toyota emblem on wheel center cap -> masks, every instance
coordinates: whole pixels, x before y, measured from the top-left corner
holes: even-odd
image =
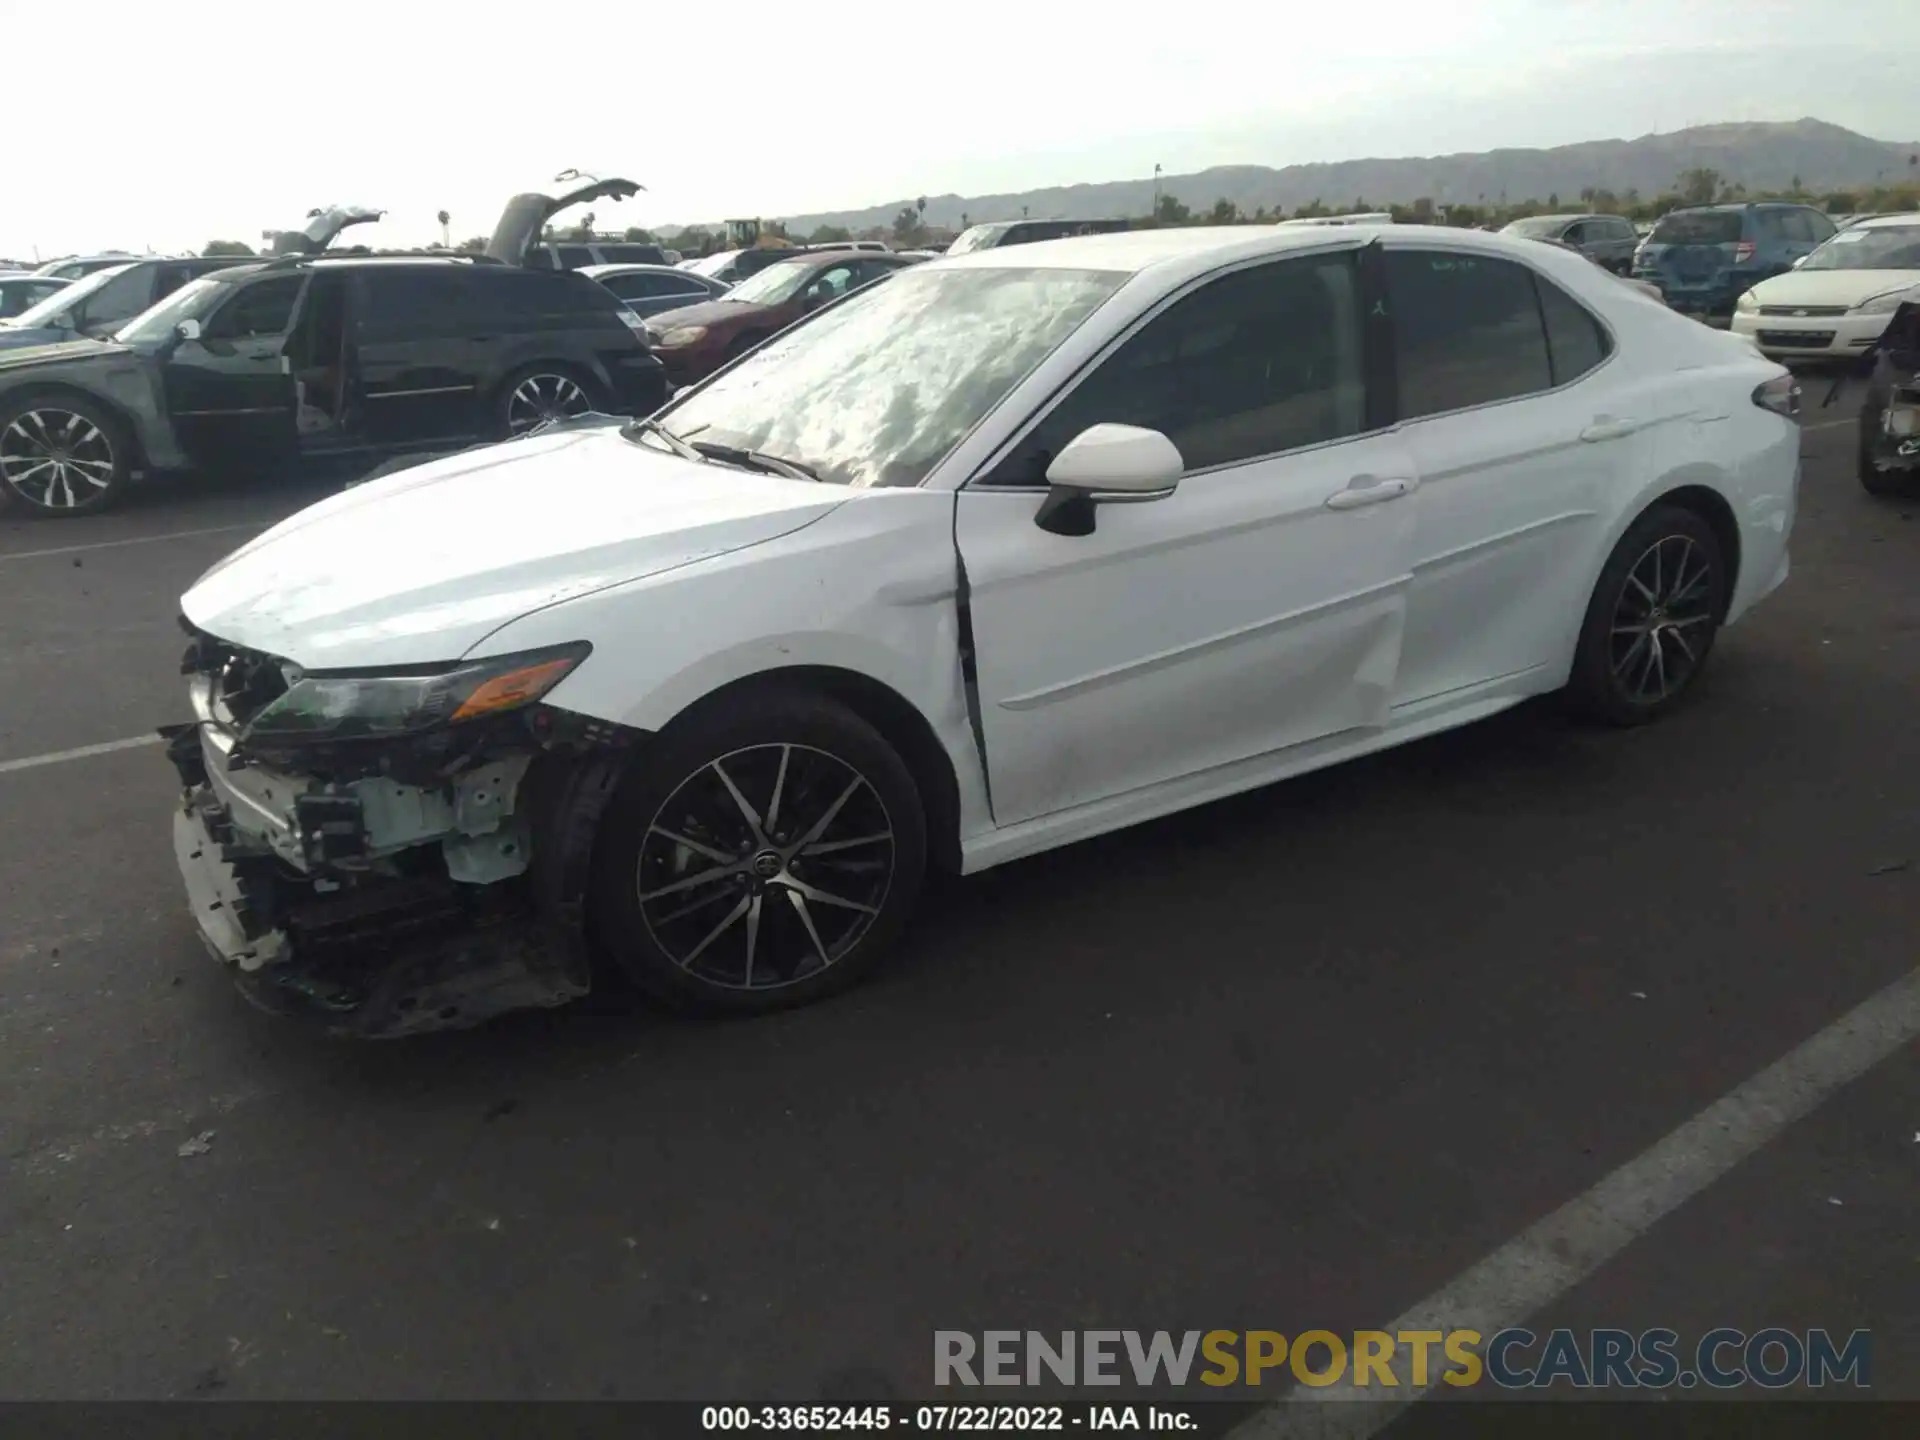
[[[756,854],[751,861],[751,867],[755,875],[762,880],[774,879],[783,869],[783,863],[779,854],[771,849]]]

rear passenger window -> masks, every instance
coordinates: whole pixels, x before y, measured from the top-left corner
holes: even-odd
[[[589,247],[577,245],[562,245],[555,248],[559,263],[563,268],[572,269],[583,267],[595,263],[593,252]]]
[[[1548,280],[1536,275],[1535,279],[1547,336],[1552,380],[1555,385],[1563,385],[1597,367],[1609,352],[1610,343],[1606,332],[1597,319],[1574,299]]]
[[[1500,401],[1550,389],[1555,381],[1531,270],[1509,261],[1464,253],[1418,250],[1388,250],[1385,259],[1394,329],[1400,417],[1407,420]]]
[[[461,334],[472,307],[470,270],[463,266],[398,266],[365,268],[356,277],[361,290],[361,335],[368,340],[444,338]]]
[[[587,312],[619,313],[621,308],[610,291],[576,272],[555,273],[504,267],[489,268],[477,290],[491,311],[497,305],[508,318],[528,328],[541,328],[545,323],[569,321]]]

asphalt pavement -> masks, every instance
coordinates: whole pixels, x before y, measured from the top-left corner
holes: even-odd
[[[929,1396],[934,1329],[1359,1329],[1398,1317],[1914,969],[1920,909],[1920,504],[1870,500],[1853,480],[1846,404],[1811,414],[1791,582],[1723,640],[1695,703],[1668,723],[1630,734],[1584,730],[1545,706],[957,883],[940,896],[897,962],[868,987],[812,1010],[748,1023],[693,1023],[605,1006],[511,1018],[471,1033],[374,1046],[321,1041],[246,1006],[191,935],[167,836],[175,780],[153,744],[40,760],[134,738],[185,713],[174,600],[220,554],[322,492],[235,486],[158,491],[122,513],[70,524],[0,524],[0,1397],[832,1399]],[[1552,1300],[1538,1325],[1872,1329],[1876,1392],[1920,1397],[1920,1070],[1912,1043],[1841,1086]]]

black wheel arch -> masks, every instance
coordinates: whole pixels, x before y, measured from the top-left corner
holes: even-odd
[[[1729,502],[1718,491],[1704,485],[1689,484],[1664,493],[1650,501],[1629,523],[1628,530],[1647,513],[1664,506],[1691,511],[1708,525],[1720,547],[1726,578],[1722,602],[1722,612],[1715,620],[1724,622],[1726,608],[1736,590],[1740,574],[1742,554],[1738,520]]]
[[[905,764],[919,792],[927,823],[927,855],[933,869],[956,875],[961,869],[959,783],[952,761],[923,712],[895,689],[863,673],[838,667],[801,665],[758,672],[729,682],[695,700],[673,717],[676,724],[704,711],[738,702],[745,694],[784,691],[822,696],[844,705],[869,724],[894,748]],[[640,763],[644,763],[645,744],[640,746]]]

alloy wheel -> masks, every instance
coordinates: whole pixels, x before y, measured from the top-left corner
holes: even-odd
[[[1623,695],[1635,705],[1653,706],[1684,689],[1699,665],[1715,621],[1714,560],[1687,535],[1670,535],[1655,542],[1630,566],[1615,605],[1610,628],[1609,658],[1612,674]]]
[[[92,505],[111,487],[118,462],[106,431],[83,414],[48,404],[17,414],[0,435],[0,479],[29,502],[49,510],[75,510]]]
[[[880,914],[894,880],[896,843],[892,823],[880,794],[866,776],[835,754],[798,744],[761,744],[714,759],[679,784],[651,820],[640,849],[636,876],[640,914],[654,942],[679,969],[702,982],[728,989],[766,991],[809,979],[840,961],[856,947]]]
[[[537,372],[522,379],[509,396],[507,408],[507,426],[510,434],[518,435],[550,422],[588,413],[593,408],[584,389],[579,383],[564,375]]]

